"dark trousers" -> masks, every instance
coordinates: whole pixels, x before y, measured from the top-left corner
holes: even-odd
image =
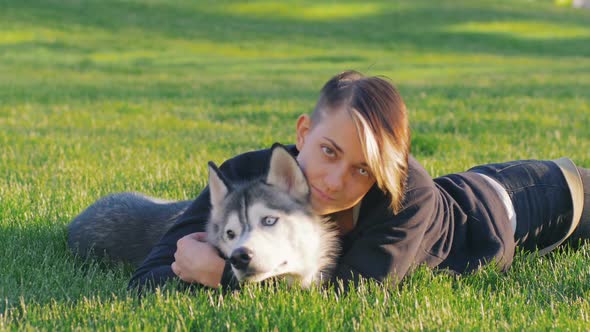
[[[551,161],[523,160],[509,162],[483,165],[474,167],[468,171],[484,174],[499,182],[508,192],[515,210],[517,224],[515,234],[515,241],[518,247],[532,251],[544,248],[558,241],[565,236],[571,223],[572,213],[572,201],[569,189],[565,179],[557,165]],[[584,193],[584,207],[578,231],[571,236],[570,243],[577,242],[581,238],[590,238],[590,227],[590,169],[578,168],[582,178]]]

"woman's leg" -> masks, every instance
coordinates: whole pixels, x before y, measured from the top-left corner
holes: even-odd
[[[550,161],[523,160],[504,163],[483,165],[469,170],[487,175],[500,183],[507,191],[513,204],[516,216],[516,224],[515,241],[518,246],[526,250],[533,251],[543,249],[561,240],[568,231],[572,216],[572,201],[567,183],[558,166]]]

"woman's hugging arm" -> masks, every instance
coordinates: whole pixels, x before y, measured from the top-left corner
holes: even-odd
[[[342,281],[346,290],[350,282],[356,286],[361,278],[371,279],[381,282],[389,278],[396,283],[402,280],[411,268],[424,262],[425,254],[421,248],[426,231],[433,220],[436,196],[435,190],[431,187],[412,189],[406,193],[404,208],[396,215],[378,208],[367,207],[368,213],[363,213],[360,217],[366,220],[359,220],[359,230],[355,235],[349,248],[339,259],[332,276],[334,282]]]
[[[153,288],[163,285],[169,280],[177,278],[171,266],[175,259],[178,241],[190,234],[198,232],[205,232],[211,207],[210,202],[209,187],[205,188],[178,220],[160,240],[134,274],[129,283],[129,289],[135,289]],[[231,181],[241,181],[256,178],[266,173],[270,156],[269,150],[261,150],[242,154],[223,163],[220,168],[226,178]],[[224,287],[234,287],[238,286],[232,281],[231,267],[226,262],[220,283]],[[199,253],[195,253],[194,259],[198,259]]]

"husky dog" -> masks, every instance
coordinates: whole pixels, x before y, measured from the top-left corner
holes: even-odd
[[[208,241],[215,246],[230,260],[234,274],[239,281],[249,281],[256,282],[275,276],[286,276],[291,280],[299,280],[304,287],[322,279],[332,266],[337,252],[338,242],[338,232],[328,221],[314,214],[309,203],[310,189],[305,176],[295,160],[284,147],[275,144],[272,149],[269,171],[266,179],[236,186],[227,182],[213,163],[209,163],[209,185],[212,209],[207,229]]]
[[[213,163],[209,162],[209,188],[212,208],[207,226],[207,241],[217,248],[230,261],[234,275],[241,282],[257,282],[274,276],[283,276],[291,281],[298,280],[304,288],[326,278],[335,261],[339,249],[337,229],[327,220],[313,213],[310,203],[310,188],[302,171],[293,156],[279,143],[272,146],[269,171],[266,177],[251,182],[230,183]],[[105,254],[115,261],[125,261],[139,265],[159,239],[188,207],[192,201],[173,202],[164,201],[134,193],[121,193],[106,197],[98,201],[75,218],[68,227],[68,244],[73,251],[85,257],[92,253]]]
[[[67,230],[69,248],[76,254],[85,259],[95,256],[105,257],[111,261],[129,263],[136,267],[140,265],[167,230],[171,227],[190,205],[192,201],[168,201],[146,196],[139,193],[126,192],[114,194],[101,198],[73,219]]]

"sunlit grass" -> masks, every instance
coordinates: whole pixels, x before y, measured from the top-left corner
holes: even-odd
[[[586,38],[590,37],[590,27],[582,27],[574,25],[570,26],[566,24],[556,24],[545,22],[501,21],[497,22],[468,22],[450,26],[448,30],[454,32],[461,32],[487,34],[499,34],[517,38],[532,39],[577,38]]]
[[[263,2],[250,2],[231,5],[226,7],[228,12],[236,14],[242,14],[251,15],[255,17],[282,17],[309,20],[330,21],[337,20],[350,19],[378,14],[392,9],[391,5],[387,6],[381,3],[376,3],[366,2],[362,4],[346,3],[312,4],[311,3],[296,5],[289,3]]]

